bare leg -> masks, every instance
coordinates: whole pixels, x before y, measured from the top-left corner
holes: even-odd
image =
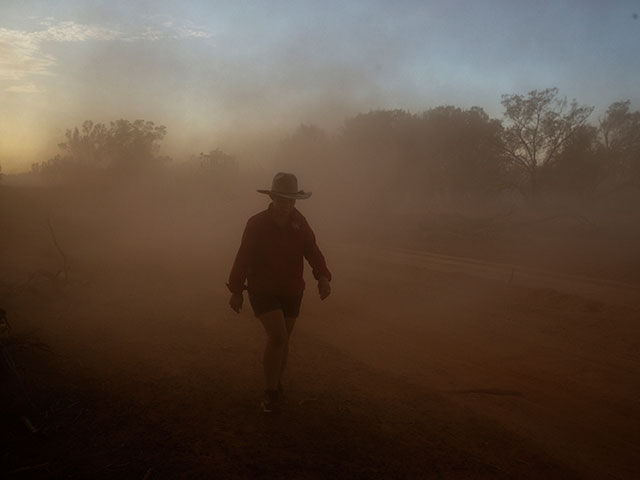
[[[278,380],[278,385],[281,385],[283,374],[287,363],[289,348],[289,341],[287,341],[285,345],[282,359],[280,372]],[[289,340],[297,318],[288,317],[284,317],[287,334],[287,340]]]
[[[276,310],[262,314],[259,318],[263,325],[267,336],[267,340],[263,362],[267,390],[277,390],[283,366],[283,361],[286,357],[286,352],[288,348],[288,341],[289,335],[282,310]]]

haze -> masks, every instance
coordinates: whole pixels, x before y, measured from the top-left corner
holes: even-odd
[[[0,432],[0,477],[104,479],[246,478],[444,478],[591,479],[640,477],[640,92],[640,25],[636,2],[395,1],[111,2],[0,0]],[[305,297],[291,339],[281,416],[263,413],[265,333],[245,296],[241,312],[230,309],[229,274],[248,219],[268,207],[270,198],[255,191],[270,188],[275,172],[293,172],[310,197],[295,204],[311,225],[332,274],[330,297],[320,301],[317,283],[305,263]]]
[[[637,105],[640,62],[636,48],[640,41],[636,2],[476,2],[268,2],[234,3],[225,2],[25,1],[6,0],[0,6],[0,101],[4,109],[0,121],[0,163],[6,173],[28,170],[32,162],[52,157],[66,130],[87,121],[106,122],[120,118],[142,118],[167,126],[169,134],[163,145],[164,153],[178,159],[217,147],[235,153],[248,162],[262,162],[260,152],[301,123],[313,123],[332,131],[340,126],[345,117],[374,109],[404,109],[415,113],[438,105],[479,106],[495,118],[501,115],[500,95],[526,92],[535,88],[558,87],[563,94],[595,107],[596,118],[611,102],[629,99]]]

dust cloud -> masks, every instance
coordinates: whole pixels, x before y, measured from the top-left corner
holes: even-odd
[[[348,117],[335,131],[305,123],[269,141],[269,148],[243,154],[221,149],[164,155],[160,147],[166,132],[157,124],[124,120],[100,126],[90,123],[69,131],[56,157],[34,164],[30,172],[4,176],[0,184],[0,303],[12,325],[13,353],[26,378],[28,401],[19,402],[6,390],[5,424],[13,436],[3,443],[3,472],[16,472],[27,465],[59,477],[206,478],[214,473],[230,478],[278,475],[385,478],[393,473],[416,478],[434,471],[453,479],[463,468],[466,476],[596,478],[605,473],[628,478],[638,473],[638,313],[640,224],[636,207],[639,195],[629,154],[605,143],[596,128],[582,123],[553,160],[523,167],[508,122],[490,118],[481,110],[442,106],[418,114],[380,109]],[[296,205],[311,223],[334,277],[332,296],[321,302],[308,268],[302,313],[292,339],[285,412],[277,419],[261,417],[263,333],[247,302],[239,316],[228,307],[227,279],[247,219],[267,207],[269,199],[255,190],[269,187],[275,171],[295,172],[301,188],[314,194]],[[18,420],[27,415],[40,433],[26,433]],[[612,106],[612,115],[636,115],[623,105]],[[248,135],[240,143],[265,146],[263,139]],[[625,133],[612,122],[609,138]]]

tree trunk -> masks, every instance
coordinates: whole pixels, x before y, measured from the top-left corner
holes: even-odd
[[[539,197],[540,189],[538,174],[538,169],[537,165],[533,165],[529,171],[529,177],[530,185],[529,183],[530,191],[530,199],[534,204]]]

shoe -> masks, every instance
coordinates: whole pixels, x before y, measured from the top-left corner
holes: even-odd
[[[265,390],[265,399],[263,400],[261,405],[264,413],[279,413],[281,408],[280,395],[278,390]]]

